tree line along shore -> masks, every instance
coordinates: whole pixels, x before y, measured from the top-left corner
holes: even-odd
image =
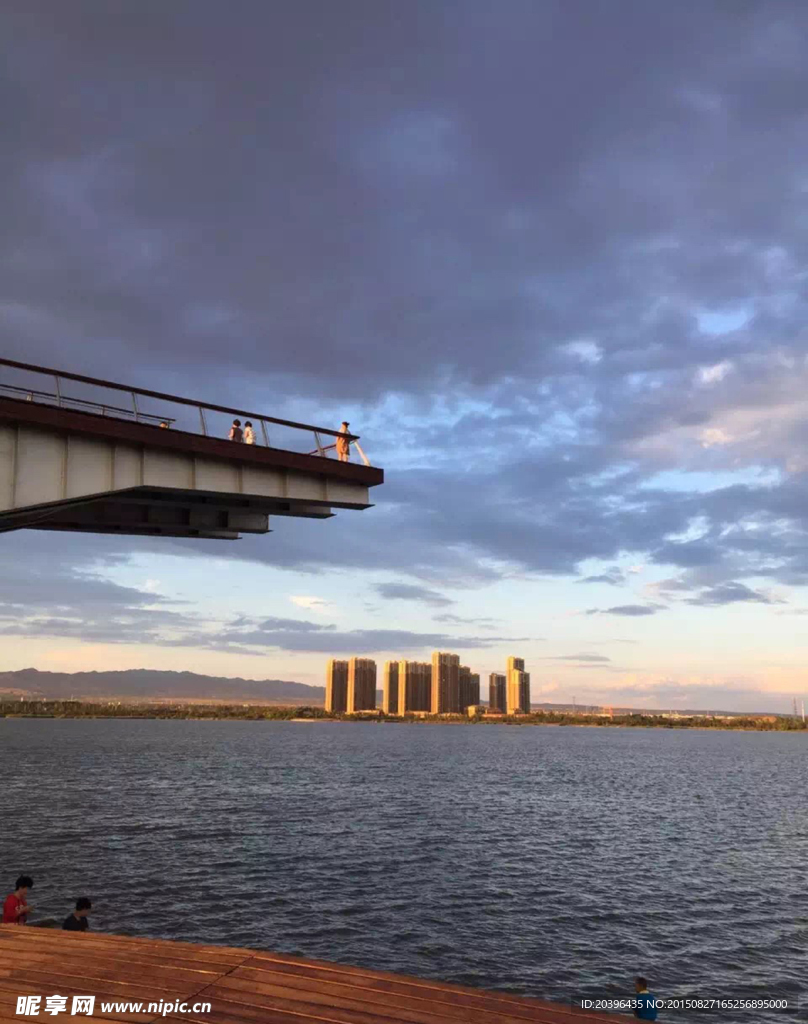
[[[0,718],[114,718],[137,719],[216,720],[363,721],[381,724],[416,724],[453,723],[473,726],[502,724],[518,726],[539,725],[684,729],[688,728],[734,730],[777,731],[808,731],[808,724],[800,718],[772,715],[699,715],[684,716],[634,712],[609,716],[581,713],[542,711],[510,716],[480,714],[472,716],[443,716],[421,715],[389,716],[377,711],[350,715],[330,712],[315,706],[272,706],[235,703],[223,704],[165,703],[154,704],[133,702],[30,699],[0,699]]]

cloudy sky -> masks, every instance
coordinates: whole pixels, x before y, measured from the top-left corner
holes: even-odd
[[[500,667],[509,652],[527,658],[537,701],[787,710],[806,690],[808,270],[808,5],[774,0],[506,0],[256,0],[6,0],[0,13],[2,156],[0,163],[0,349],[4,355],[333,426],[346,417],[387,477],[374,509],[321,522],[275,519],[273,534],[229,544],[12,533],[0,537],[0,629],[3,667],[70,670],[143,666],[319,682],[328,653],[423,657],[435,647],[454,649],[483,674]]]

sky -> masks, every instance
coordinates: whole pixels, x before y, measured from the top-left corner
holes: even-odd
[[[425,659],[434,648],[453,650],[485,678],[513,653],[526,658],[535,702],[786,711],[805,691],[808,564],[808,316],[808,6],[802,1],[507,0],[340,0],[171,0],[6,0],[0,11],[0,224],[0,354],[335,428],[346,418],[387,481],[371,493],[376,507],[323,522],[275,518],[272,534],[230,542],[76,536],[23,531],[0,536],[0,662],[5,669],[75,670],[144,667],[321,683],[329,654]]]

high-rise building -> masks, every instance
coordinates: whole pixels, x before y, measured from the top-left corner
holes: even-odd
[[[403,660],[399,662],[398,675],[398,714],[403,715],[413,712],[431,712],[431,682],[432,666],[428,663],[420,663]]]
[[[431,714],[455,714],[459,712],[459,655],[435,651],[432,656],[431,683]]]
[[[460,713],[466,713],[469,706],[475,705],[479,704],[480,694],[480,679],[479,674],[473,673],[468,666],[460,666],[459,671],[459,709]]]
[[[345,712],[347,707],[348,661],[331,659],[327,662],[326,679],[325,710],[329,712]]]
[[[348,663],[347,704],[347,713],[351,714],[362,710],[374,710],[376,706],[376,680],[377,672],[375,660],[369,659],[352,657]]]
[[[506,709],[506,675],[492,672],[489,676],[489,711],[493,713],[505,713]]]
[[[385,714],[398,714],[399,702],[399,667],[400,663],[397,661],[386,661],[384,667],[383,692],[382,709]]]
[[[481,697],[480,686],[480,677],[479,673],[472,673],[470,677],[469,700],[469,706],[479,706]]]
[[[524,671],[520,682],[521,688],[520,696],[521,700],[521,705],[525,714],[531,714],[531,700],[530,673]]]
[[[508,662],[506,704],[507,715],[522,713],[526,714],[530,712],[530,675],[524,671],[525,664],[523,658],[509,657]]]

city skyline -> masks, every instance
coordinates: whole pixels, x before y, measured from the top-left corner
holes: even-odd
[[[352,656],[349,660],[328,659],[325,671],[325,709],[330,712],[351,714],[380,710],[385,714],[402,715],[411,713],[439,715],[464,715],[471,708],[484,704],[481,693],[480,675],[469,666],[460,664],[459,655],[450,652],[433,651],[431,662],[420,663],[401,659],[387,659],[383,666],[381,701],[378,700],[377,662]],[[489,704],[490,711],[503,711],[510,715],[529,713],[531,708],[530,675],[525,670],[525,660],[511,655],[508,659],[508,685],[506,690],[503,677],[503,708]]]
[[[70,5],[6,4],[0,15],[15,134],[2,174],[3,356],[336,429],[346,419],[387,481],[366,511],[316,524],[276,516],[268,536],[232,542],[21,533],[0,537],[0,625],[6,669],[70,670],[150,668],[321,683],[324,655],[423,660],[442,649],[489,673],[518,648],[533,671],[533,701],[650,707],[785,711],[807,694],[803,625],[808,611],[808,461],[805,454],[808,341],[803,273],[804,136],[799,97],[808,91],[805,4],[723,6],[630,4],[620,20],[603,6],[525,4],[457,12],[451,4],[322,6],[322,46],[313,47],[307,6],[252,7],[242,19],[213,4],[203,17],[185,0],[113,19],[100,3],[76,0]]]

